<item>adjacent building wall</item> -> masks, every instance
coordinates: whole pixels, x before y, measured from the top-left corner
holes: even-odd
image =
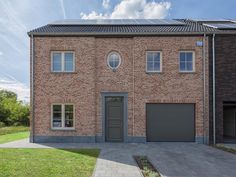
[[[236,102],[236,44],[235,46],[236,40],[236,35],[216,35],[215,40],[215,66],[216,74],[215,78],[216,84],[216,136],[216,142],[220,143],[223,142],[223,102]],[[208,42],[210,43],[209,48],[210,55],[209,60],[210,80],[209,84],[210,88],[210,125],[210,138],[212,143],[213,138],[212,115],[212,39]]]

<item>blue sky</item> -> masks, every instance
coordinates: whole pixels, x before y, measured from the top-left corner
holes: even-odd
[[[29,39],[26,33],[32,29],[46,24],[50,22],[62,19],[75,19],[82,18],[86,19],[97,18],[212,18],[227,18],[236,19],[235,6],[236,8],[236,0],[186,0],[103,0],[0,0],[0,88],[7,89],[18,92],[20,99],[27,100],[29,99]]]

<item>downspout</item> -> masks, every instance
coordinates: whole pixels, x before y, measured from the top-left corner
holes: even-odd
[[[213,81],[212,85],[213,87],[213,92],[212,94],[213,98],[213,102],[212,100],[213,104],[213,143],[215,146],[216,142],[216,130],[215,115],[215,34],[213,34],[212,41],[212,58],[213,62],[212,60],[213,67],[212,65],[213,73],[212,77]]]
[[[205,127],[206,111],[205,107],[206,105],[206,98],[205,100],[206,96],[206,53],[205,55],[206,49],[205,51],[206,43],[206,35],[204,32],[203,41],[203,47],[202,51],[203,55],[203,143],[206,144],[208,140],[207,140],[205,128],[207,127]]]
[[[35,141],[34,142],[35,128],[34,113],[34,37],[32,33],[31,38],[31,109],[32,125],[31,124],[32,129],[31,142],[34,143]]]
[[[135,124],[135,65],[134,67],[135,63],[135,53],[133,48],[133,61],[132,65],[133,65],[132,69],[133,75],[133,104],[132,102],[133,106],[132,105],[133,113],[133,120],[132,125],[133,123],[132,132],[132,136],[134,137],[135,130],[134,132]],[[134,48],[136,45],[135,46],[136,42],[135,44],[135,38],[133,38],[134,42]]]

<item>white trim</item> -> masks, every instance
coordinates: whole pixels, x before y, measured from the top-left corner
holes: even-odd
[[[179,57],[178,61],[179,61],[178,63],[179,67],[179,72],[182,73],[195,73],[196,72],[195,69],[195,51],[193,50],[180,50],[179,53]],[[180,53],[192,53],[193,55],[192,54],[193,57],[193,61],[192,59],[193,65],[193,70],[185,71],[181,71],[180,66],[180,57]]]
[[[51,51],[51,72],[56,73],[70,73],[75,72],[75,52],[73,51]],[[65,58],[64,58],[66,53],[72,53],[73,55],[73,71],[65,71],[64,64],[65,64],[64,61],[65,63]],[[61,55],[61,70],[59,71],[53,71],[53,54],[56,53],[60,53]]]
[[[51,106],[51,129],[54,130],[75,130],[75,105],[72,103],[52,103]],[[62,107],[61,112],[62,116],[61,119],[62,117],[61,123],[62,121],[62,127],[53,127],[53,106],[55,105],[60,105]],[[65,127],[65,105],[73,105],[73,127]]]
[[[118,69],[121,64],[121,57],[119,53],[115,51],[112,51],[108,54],[107,59],[107,65],[110,69],[114,70]],[[119,59],[119,63],[117,67],[113,68],[111,67],[109,63],[109,59],[110,55],[111,55],[114,54],[118,55]]]
[[[155,51],[153,50],[149,50],[147,51],[146,52],[146,72],[149,73],[161,73],[162,71],[162,51],[157,51],[159,50]],[[148,68],[147,61],[148,61],[147,57],[149,52],[152,53],[154,53],[155,52],[160,54],[160,69],[159,71],[155,70],[157,71],[149,71]]]

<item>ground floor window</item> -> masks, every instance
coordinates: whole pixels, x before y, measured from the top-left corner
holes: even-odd
[[[72,104],[53,104],[52,107],[52,128],[57,129],[61,129],[74,128],[74,105]]]

